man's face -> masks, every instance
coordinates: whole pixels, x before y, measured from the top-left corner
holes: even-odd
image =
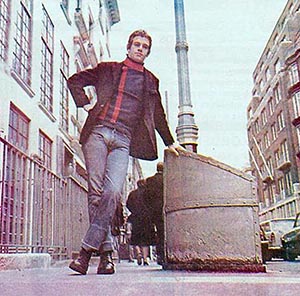
[[[127,50],[128,56],[130,58],[134,61],[138,63],[143,63],[148,54],[149,50],[149,43],[150,45],[148,38],[139,36],[135,36],[137,37],[134,37],[131,47]]]

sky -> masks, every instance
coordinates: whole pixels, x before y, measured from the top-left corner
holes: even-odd
[[[233,0],[206,1],[192,0],[184,1],[187,41],[189,45],[188,55],[192,104],[196,123],[199,128],[198,149],[197,153],[212,157],[217,160],[239,169],[243,169],[249,165],[249,161],[247,141],[247,124],[246,109],[250,102],[253,85],[252,74],[268,40],[288,0],[253,0],[249,1]],[[125,58],[127,39],[131,32],[142,27],[154,38],[150,56],[145,60],[145,66],[155,74],[160,80],[160,91],[165,104],[165,91],[168,92],[169,123],[173,135],[176,139],[177,116],[178,112],[177,63],[175,49],[176,34],[175,29],[174,0],[118,0],[121,21],[112,27],[111,38],[111,51],[114,59],[121,60]],[[148,162],[142,161],[144,176],[147,177],[155,172],[156,162]],[[158,136],[159,152],[159,161],[163,160],[163,143]]]

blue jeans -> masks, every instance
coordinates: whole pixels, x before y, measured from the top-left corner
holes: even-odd
[[[128,167],[129,155],[130,138],[114,129],[109,128],[102,125],[96,125],[82,148],[84,154],[88,176],[88,208],[90,225],[83,239],[82,244],[83,248],[89,250],[100,251],[100,253],[113,250],[113,238],[111,232],[111,224],[116,211],[116,207],[121,197],[123,186],[125,180]]]

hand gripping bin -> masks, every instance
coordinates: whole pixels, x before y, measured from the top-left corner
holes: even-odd
[[[265,267],[262,263],[258,216],[258,206],[255,181],[251,176],[218,161],[198,154],[187,152],[181,153],[178,158],[166,150],[164,168],[164,220],[165,232],[164,245],[165,259],[163,269],[233,272],[265,272]]]

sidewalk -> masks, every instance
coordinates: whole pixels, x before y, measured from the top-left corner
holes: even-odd
[[[29,269],[13,271],[4,271],[0,273],[0,295],[11,296],[53,296],[51,295],[60,296],[92,296],[131,295],[129,296],[140,295],[144,296],[153,295],[193,295],[197,296],[202,295],[206,296],[215,295],[229,296],[233,295],[252,296],[277,296],[286,295],[290,296],[299,295],[300,291],[300,262],[295,262],[293,273],[289,271],[281,268],[272,263],[267,266],[267,273],[249,274],[239,273],[202,273],[182,271],[165,271],[158,265],[154,262],[149,266],[139,266],[135,263],[130,263],[124,261],[116,264],[117,272],[113,275],[96,275],[97,264],[93,264],[90,268],[88,273],[85,277],[74,273],[67,267],[66,262],[60,266],[43,269]]]

